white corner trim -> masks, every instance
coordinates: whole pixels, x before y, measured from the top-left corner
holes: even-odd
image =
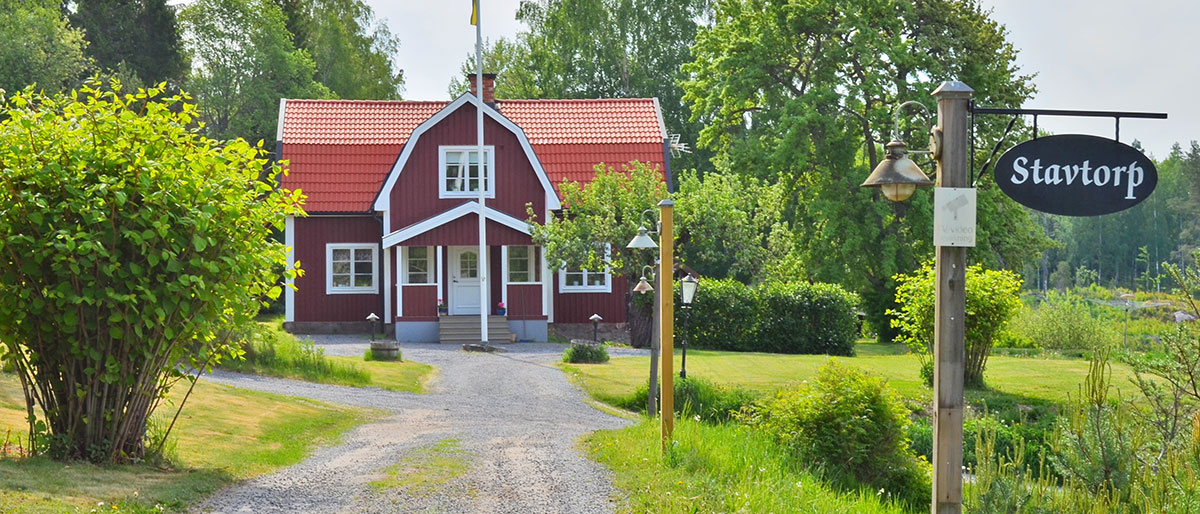
[[[436,246],[434,247],[436,254],[436,273],[437,295],[438,299],[446,302],[448,297],[446,295],[442,278],[443,274],[443,259],[446,246]]]
[[[295,265],[295,221],[294,216],[287,216],[285,219],[285,245],[287,254],[286,259],[287,266],[292,269]],[[285,318],[286,322],[295,322],[295,301],[294,278],[288,277],[284,288]]]
[[[325,251],[325,282],[327,295],[344,294],[378,294],[380,282],[378,274],[379,250],[379,245],[372,243],[327,243]],[[368,287],[333,287],[332,254],[335,249],[350,249],[352,253],[351,262],[352,276],[353,278],[353,250],[360,249],[372,249],[372,285]]]
[[[383,239],[383,247],[390,247],[412,238],[464,216],[477,213],[479,209],[478,201],[468,201],[432,217],[386,235]],[[527,222],[492,208],[484,206],[484,212],[485,218],[496,222],[525,234],[531,234],[531,230]]]
[[[501,303],[503,303],[506,309],[508,308],[507,289],[509,284],[508,269],[508,245],[501,245],[501,281],[502,285],[501,292]]]
[[[660,103],[657,97],[652,98],[661,135],[664,140],[668,139],[668,134],[667,129],[665,125],[661,107]]]
[[[402,317],[403,307],[403,295],[402,297],[403,290],[402,285],[398,279],[394,286],[396,290],[397,303],[395,316],[398,318]],[[402,269],[402,254],[398,251],[396,254],[396,265],[398,271]]]
[[[421,136],[431,128],[467,103],[473,104],[495,121],[516,135],[527,158],[547,195],[547,207],[556,210],[562,209],[556,192],[550,182],[544,168],[530,145],[528,138],[522,129],[497,111],[469,93],[465,93],[419,125],[410,135],[400,155],[389,174],[374,203],[374,209],[378,211],[390,210],[390,194]]]
[[[279,109],[277,121],[277,129],[276,142],[282,142],[282,138],[284,130],[285,112],[286,98],[281,98],[279,102]]]
[[[384,286],[383,291],[385,291],[384,298],[384,323],[388,323],[386,317],[386,313],[391,312],[391,294],[387,292],[387,287],[391,284],[392,270],[393,262],[391,258],[391,248],[385,248],[383,256],[384,278],[383,282]],[[397,268],[397,272],[399,272],[400,268]]]

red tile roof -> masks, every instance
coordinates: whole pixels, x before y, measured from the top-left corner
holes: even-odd
[[[284,187],[302,189],[308,197],[305,208],[309,213],[350,212],[370,212],[371,204],[414,129],[451,102],[322,100],[286,100],[283,119],[282,158],[290,161],[289,176],[282,180]],[[594,100],[503,100],[496,103],[497,110],[523,130],[550,180],[557,187],[565,180],[587,183],[594,174],[593,165],[602,162],[615,166],[637,160],[664,168],[663,131],[652,99],[598,99]]]

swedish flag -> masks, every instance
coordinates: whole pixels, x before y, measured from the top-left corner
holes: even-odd
[[[478,0],[472,0],[472,4],[471,23],[473,25],[478,25]]]

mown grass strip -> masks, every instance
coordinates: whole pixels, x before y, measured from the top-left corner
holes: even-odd
[[[462,449],[458,440],[447,439],[427,448],[417,450],[410,456],[398,463],[391,466],[386,470],[387,478],[370,482],[371,487],[379,490],[394,489],[402,489],[404,493],[414,496],[425,496],[433,493],[452,480],[466,473],[470,468],[473,457],[471,453]]]

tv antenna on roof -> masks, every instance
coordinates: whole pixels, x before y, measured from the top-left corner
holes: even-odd
[[[675,134],[670,134],[669,139],[669,147],[672,158],[678,158],[681,153],[692,153],[692,150],[689,148],[687,143],[680,142],[681,135],[677,133]]]

